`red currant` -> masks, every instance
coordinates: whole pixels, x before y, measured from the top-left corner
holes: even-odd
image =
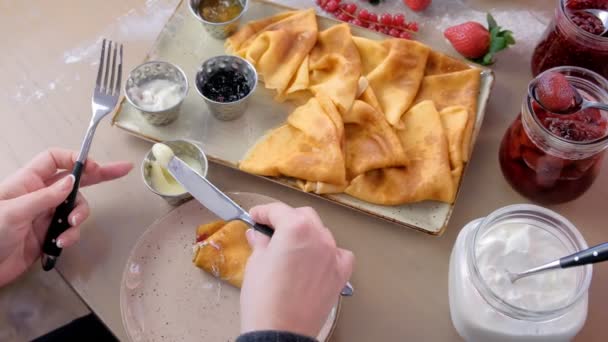
[[[377,14],[373,13],[370,13],[369,16],[369,21],[375,23],[379,22],[378,21],[378,17]]]
[[[398,14],[394,16],[393,21],[393,25],[398,27],[402,27],[404,25],[405,21],[405,16],[402,14]]]
[[[330,0],[326,5],[325,10],[332,13],[339,9],[339,3],[335,0]]]
[[[361,21],[361,25],[359,25],[365,28],[368,28],[369,27],[369,23],[366,21]]]
[[[365,9],[361,9],[358,15],[359,19],[364,21],[369,19],[370,13]]]
[[[348,22],[350,18],[347,13],[342,12],[341,13],[337,15],[337,19],[342,20],[340,21]]]
[[[395,28],[391,28],[389,32],[390,35],[394,37],[398,37],[400,36],[400,32],[399,30]]]
[[[392,17],[389,13],[386,13],[382,14],[380,19],[381,23],[388,26],[392,24]]]
[[[417,22],[411,22],[410,25],[410,29],[415,32],[418,32],[419,29],[418,24]]]
[[[363,22],[359,19],[355,18],[351,20],[351,23],[357,26],[362,26],[363,24]]]
[[[356,12],[357,8],[357,6],[356,5],[352,3],[347,3],[345,7],[345,11],[350,14],[354,14]]]
[[[411,34],[408,32],[403,31],[403,32],[400,33],[399,37],[405,39],[411,39]]]

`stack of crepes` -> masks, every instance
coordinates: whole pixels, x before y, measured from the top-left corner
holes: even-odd
[[[314,9],[287,12],[247,24],[226,41],[226,47],[229,52],[247,59],[254,65],[266,87],[277,92],[276,101],[297,101],[300,105],[288,117],[285,123],[271,131],[251,149],[239,166],[244,171],[260,175],[292,177],[303,190],[320,194],[343,192],[365,201],[385,205],[397,205],[427,200],[453,203],[464,165],[470,153],[470,145],[475,119],[480,82],[480,71],[417,42],[403,39],[374,40],[353,36],[347,24],[335,25],[319,33]]]

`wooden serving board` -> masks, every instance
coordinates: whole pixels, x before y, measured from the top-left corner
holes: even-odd
[[[270,130],[285,122],[286,117],[295,107],[289,103],[278,103],[273,100],[275,94],[259,84],[250,100],[247,112],[239,119],[227,122],[217,120],[209,112],[203,100],[194,88],[195,76],[203,61],[213,56],[225,54],[224,41],[212,38],[190,12],[187,1],[181,1],[175,12],[161,32],[146,60],[162,60],[176,64],[184,70],[190,83],[189,93],[182,105],[178,119],[169,125],[160,127],[151,125],[142,117],[141,113],[124,99],[114,117],[112,124],[138,137],[155,142],[176,139],[190,139],[200,142],[210,160],[237,169],[237,164],[254,144]],[[368,203],[344,194],[319,196],[314,194],[309,194],[395,223],[434,235],[440,235],[447,225],[454,205],[431,201],[398,206],[385,206]],[[478,103],[478,109],[472,142],[475,143],[481,125],[494,78],[493,73],[489,70],[481,69],[481,87]],[[277,4],[258,0],[251,1],[241,23],[262,18],[291,9]],[[354,35],[374,39],[386,39],[384,35],[360,27],[350,26]],[[320,31],[339,22],[319,15],[318,20]],[[262,177],[275,182],[299,190],[287,179]],[[426,41],[424,35],[420,34],[418,39],[432,47],[432,42]]]

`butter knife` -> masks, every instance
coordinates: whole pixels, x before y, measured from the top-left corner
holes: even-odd
[[[224,221],[239,220],[245,223],[257,231],[271,238],[275,230],[267,225],[256,223],[247,212],[205,178],[198,173],[182,160],[176,156],[172,156],[167,165],[167,170],[191,195],[208,209]],[[352,296],[354,291],[352,285],[348,282],[341,292],[341,296]]]

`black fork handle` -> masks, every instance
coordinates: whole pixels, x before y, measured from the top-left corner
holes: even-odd
[[[57,246],[57,238],[71,226],[69,222],[68,217],[74,208],[79,189],[79,184],[82,172],[84,168],[84,163],[76,162],[71,173],[75,177],[73,188],[66,200],[59,205],[56,209],[50,224],[43,243],[42,250],[43,255],[42,260],[42,266],[45,271],[48,271],[54,268],[57,259],[63,250]]]

